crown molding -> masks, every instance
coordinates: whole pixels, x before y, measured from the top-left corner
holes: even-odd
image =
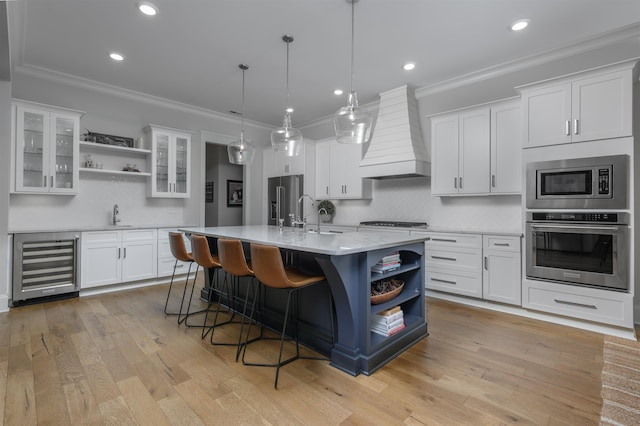
[[[237,124],[241,122],[239,118],[207,109],[135,91],[82,78],[68,74],[30,65],[23,65],[14,66],[14,75],[24,75],[74,87],[88,90],[113,96],[157,106],[168,108],[191,114],[197,114],[203,116]],[[271,129],[273,127],[259,122],[249,120],[245,118],[244,123],[248,125],[265,130]]]
[[[419,88],[414,92],[418,99],[429,95],[459,88],[465,86],[545,64],[572,56],[609,46],[640,36],[640,24],[632,24],[620,29],[606,33],[574,43],[568,43],[560,47],[547,51],[489,67]]]

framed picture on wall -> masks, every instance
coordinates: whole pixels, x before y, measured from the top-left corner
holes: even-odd
[[[243,182],[234,180],[227,180],[227,207],[241,207],[243,204]]]
[[[214,182],[206,182],[205,191],[205,202],[208,203],[213,203],[214,201]]]

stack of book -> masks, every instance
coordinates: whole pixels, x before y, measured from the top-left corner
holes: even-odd
[[[401,264],[399,252],[395,252],[383,257],[379,262],[372,267],[372,271],[378,273],[382,273],[394,270],[398,268]]]
[[[405,327],[404,321],[403,312],[400,306],[396,306],[372,316],[370,323],[370,328],[372,332],[388,337],[401,330]]]

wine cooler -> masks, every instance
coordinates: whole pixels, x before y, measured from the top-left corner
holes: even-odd
[[[77,296],[80,284],[79,269],[80,243],[80,234],[72,232],[66,233],[49,233],[15,234],[13,241],[13,290],[11,302],[11,306]]]

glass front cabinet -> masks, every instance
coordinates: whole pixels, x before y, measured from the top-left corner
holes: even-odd
[[[183,131],[151,125],[144,128],[149,142],[148,146],[151,150],[151,169],[150,196],[162,198],[190,198],[190,155],[191,133]]]
[[[79,175],[78,171],[79,155],[79,123],[82,112],[63,109],[19,101],[15,101],[13,110],[14,115],[15,185],[15,193],[74,194],[78,192]]]

